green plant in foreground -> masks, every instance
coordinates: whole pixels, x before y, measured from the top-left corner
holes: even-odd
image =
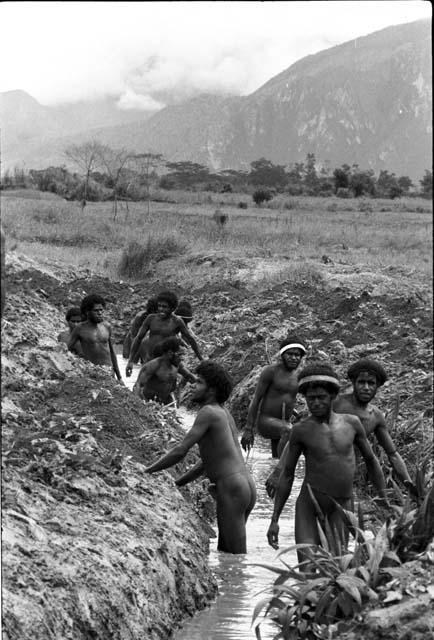
[[[342,553],[339,538],[326,519],[323,527],[318,521],[318,530],[322,546],[306,544],[290,546],[278,554],[285,568],[262,564],[260,565],[278,574],[273,586],[273,594],[262,600],[255,607],[252,624],[254,625],[257,639],[261,638],[260,626],[261,622],[260,615],[265,608],[264,615],[274,621],[280,629],[273,639],[295,640],[300,639],[325,639],[330,637],[330,626],[352,618],[361,611],[365,604],[379,600],[375,590],[385,578],[386,566],[401,564],[399,558],[390,548],[388,524],[384,523],[376,535],[371,539],[359,528],[356,516],[352,512],[341,509],[345,519],[355,538],[354,551]],[[303,549],[308,559],[291,568],[280,556],[294,549]],[[335,555],[336,548],[341,549],[341,553]],[[297,571],[303,567],[304,571]]]

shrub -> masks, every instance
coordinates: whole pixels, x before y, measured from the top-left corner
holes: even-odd
[[[358,210],[361,212],[370,213],[372,213],[373,210],[370,202],[369,202],[362,200],[359,204]]]
[[[347,188],[339,188],[336,193],[336,196],[340,198],[349,198],[351,194],[350,195],[350,190]]]
[[[118,266],[118,275],[125,277],[140,277],[148,273],[152,263],[161,261],[175,255],[179,255],[185,252],[186,246],[176,238],[171,236],[156,237],[149,235],[145,245],[140,244],[134,241],[129,243],[126,249],[124,249]]]
[[[222,185],[221,192],[224,193],[231,193],[233,192],[233,188],[231,183],[225,183]]]
[[[273,196],[270,190],[266,189],[258,189],[253,193],[252,197],[254,201],[258,206],[264,202],[266,201],[270,201],[271,200]]]
[[[240,201],[237,206],[238,206],[238,208],[242,209],[246,209],[248,208],[248,204],[246,202],[242,202]]]
[[[291,210],[300,208],[300,202],[297,200],[289,200],[284,203],[284,208],[287,210]]]

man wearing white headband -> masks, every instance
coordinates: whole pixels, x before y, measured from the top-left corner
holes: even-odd
[[[342,514],[336,503],[347,510],[351,509],[353,484],[356,465],[354,447],[357,446],[366,463],[370,477],[382,499],[386,498],[384,477],[379,463],[368,442],[364,427],[358,417],[347,414],[335,414],[331,406],[339,391],[339,382],[335,373],[330,365],[321,362],[307,365],[299,374],[299,390],[305,398],[309,411],[309,416],[294,425],[284,467],[280,475],[275,497],[273,513],[267,535],[269,545],[278,549],[279,516],[291,492],[296,465],[301,454],[305,455],[305,477],[296,503],[295,524],[295,544],[321,545],[317,522],[322,517],[327,518],[332,530],[336,529],[344,545],[347,541],[348,534]],[[310,557],[307,551],[298,551],[299,563]]]
[[[298,388],[298,379],[296,371],[306,351],[303,341],[296,336],[289,336],[279,345],[279,362],[265,367],[261,372],[253,398],[249,407],[246,424],[241,440],[241,444],[245,451],[253,447],[255,428],[256,423],[258,432],[262,437],[270,439],[273,459],[278,457],[289,436],[290,430],[289,420],[294,410]]]

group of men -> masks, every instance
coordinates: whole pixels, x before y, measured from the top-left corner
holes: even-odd
[[[278,361],[262,369],[249,409],[240,445],[233,417],[225,406],[233,387],[230,375],[215,361],[203,361],[196,339],[187,326],[192,317],[190,305],[184,306],[185,318],[180,315],[177,296],[165,290],[147,304],[147,309],[135,318],[124,345],[124,355],[129,356],[125,375],[130,376],[135,362],[140,357],[142,364],[134,390],[143,400],[156,400],[166,405],[172,402],[178,374],[194,385],[192,398],[200,407],[193,425],[182,441],[145,469],[147,473],[154,473],[170,467],[181,461],[195,444],[199,445],[200,461],[175,481],[181,487],[204,474],[210,481],[210,492],[216,500],[219,550],[234,553],[246,553],[246,521],[256,501],[256,488],[243,456],[242,448],[248,452],[254,444],[255,432],[270,440],[272,456],[280,460],[266,482],[266,490],[274,505],[267,536],[270,546],[278,547],[279,517],[291,492],[296,465],[301,455],[305,456],[305,476],[296,504],[295,543],[321,544],[317,525],[318,507],[337,531],[345,531],[343,509],[351,509],[356,461],[354,447],[358,448],[382,502],[387,504],[385,480],[379,463],[367,439],[373,434],[386,453],[396,475],[411,492],[414,488],[404,462],[396,450],[386,426],[384,415],[371,402],[387,378],[384,368],[374,360],[362,358],[350,366],[347,373],[353,387],[351,393],[339,394],[340,384],[332,365],[322,362],[313,362],[300,368],[307,351],[304,341],[297,336],[289,336],[280,344]],[[112,368],[117,378],[121,378],[112,344],[110,325],[103,320],[104,300],[95,293],[83,299],[80,308],[68,312],[67,319],[70,329],[67,339],[68,349],[95,363]],[[201,362],[193,375],[181,362],[182,347],[190,345]],[[305,398],[308,414],[300,416],[294,410],[298,392]]]

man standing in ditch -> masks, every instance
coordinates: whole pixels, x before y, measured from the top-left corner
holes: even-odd
[[[126,376],[128,377],[132,374],[133,363],[141,344],[147,333],[149,333],[149,337],[144,344],[143,354],[144,362],[150,361],[153,357],[153,350],[158,343],[169,337],[175,337],[178,333],[192,348],[199,360],[203,360],[196,341],[181,318],[175,315],[174,312],[178,304],[177,296],[172,291],[162,291],[157,297],[158,313],[148,315],[145,319],[136,337],[132,343],[128,362],[126,368]]]
[[[193,426],[181,442],[148,467],[145,472],[152,473],[171,467],[181,461],[196,443],[199,447],[201,461],[177,480],[176,484],[181,487],[204,473],[212,483],[210,490],[216,499],[218,530],[218,550],[236,554],[246,553],[246,522],[256,500],[256,491],[254,482],[245,464],[239,443],[233,418],[224,405],[231,392],[233,384],[223,367],[212,361],[200,363],[196,370],[197,378],[194,389],[193,400],[201,405]]]
[[[255,426],[257,422],[258,433],[262,436],[271,440],[272,457],[277,458],[289,436],[291,429],[289,425],[289,420],[293,412],[296,400],[298,385],[297,369],[306,352],[306,348],[298,336],[290,335],[279,344],[279,362],[264,367],[260,375],[255,392],[248,411],[247,423],[242,436],[241,445],[246,450],[253,446]]]
[[[113,348],[111,338],[111,328],[109,323],[103,320],[103,312],[106,305],[104,298],[97,294],[90,294],[83,299],[80,306],[81,315],[87,320],[75,326],[70,336],[67,346],[70,351],[74,351],[77,343],[80,345],[84,358],[94,364],[111,368],[119,381],[122,380],[117,361],[116,355]]]
[[[177,338],[171,337],[156,345],[154,349],[154,358],[143,365],[141,369],[133,389],[134,393],[144,400],[155,400],[166,405],[174,402],[173,394],[175,390],[177,381],[177,375],[180,374],[189,382],[196,382],[196,377],[184,367],[181,361],[181,343]]]
[[[396,475],[410,492],[414,493],[416,489],[410,477],[404,461],[398,452],[388,431],[384,415],[376,406],[370,404],[379,389],[387,380],[387,373],[380,363],[369,358],[362,358],[349,367],[347,374],[353,385],[353,391],[347,394],[339,394],[333,402],[333,411],[338,414],[350,414],[358,417],[363,425],[368,439],[373,433],[379,446],[383,448]],[[288,453],[288,446],[285,446],[279,463],[266,481],[267,494],[272,498],[274,496],[281,469],[285,463],[285,459]]]
[[[347,537],[347,528],[340,508],[351,510],[354,474],[356,469],[354,446],[357,446],[365,461],[371,478],[382,500],[386,500],[385,483],[380,465],[368,442],[364,427],[356,416],[347,414],[336,414],[332,407],[339,390],[339,380],[330,365],[323,363],[312,363],[302,370],[299,377],[299,390],[305,398],[309,411],[309,416],[294,425],[291,435],[290,445],[283,469],[278,482],[275,496],[273,513],[267,535],[269,544],[274,548],[278,548],[279,516],[291,492],[295,470],[299,458],[303,453],[305,457],[305,477],[296,503],[295,526],[295,544],[321,545],[317,524],[317,519],[321,514],[327,517],[332,531],[336,530],[343,542]],[[299,563],[309,554],[298,550]]]

